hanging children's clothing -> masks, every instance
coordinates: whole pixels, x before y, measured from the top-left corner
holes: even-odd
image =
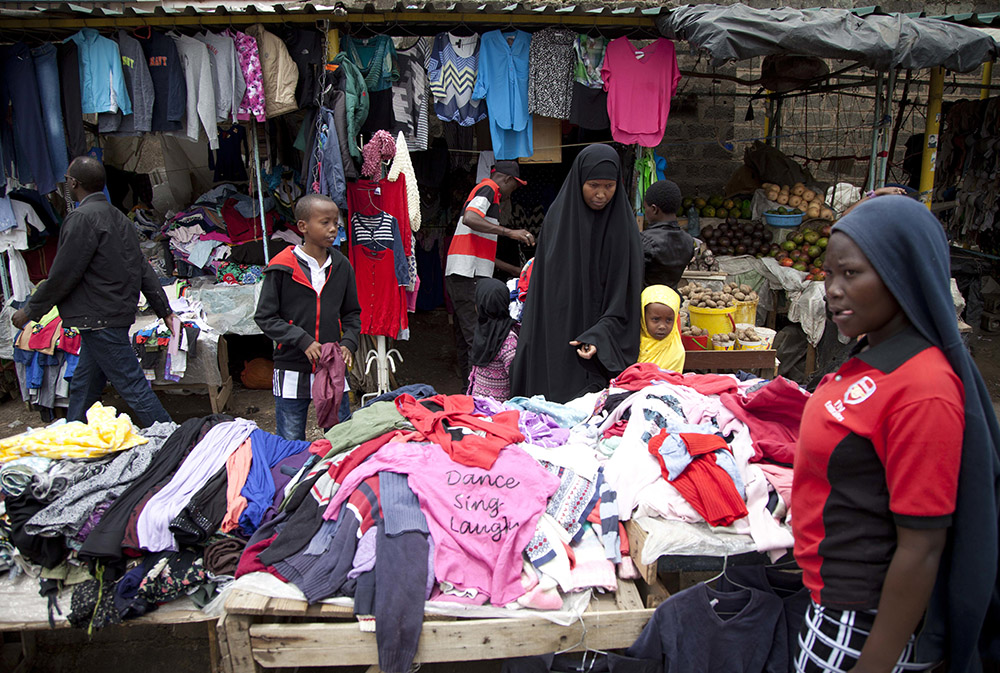
[[[528,111],[529,54],[531,35],[523,31],[517,30],[506,33],[496,30],[485,33],[482,37],[476,81],[472,96],[475,99],[485,99],[489,112],[489,123],[494,155],[497,160],[512,160],[533,155],[532,119]]]
[[[487,107],[484,101],[473,99],[473,90],[476,83],[479,55],[479,35],[460,37],[444,32],[436,35],[426,63],[429,86],[434,98],[434,112],[443,121],[453,121],[462,126],[470,126],[487,118]]]
[[[139,42],[146,58],[154,90],[154,94],[151,127],[151,132],[172,132],[181,130],[187,103],[187,88],[177,48],[173,40],[165,34],[150,30],[147,36],[143,36],[141,32],[134,31],[133,34]]]
[[[227,129],[221,126],[216,127],[219,140],[217,152],[209,151],[208,160],[208,168],[214,170],[214,181],[219,182],[248,182],[246,167],[250,156],[246,131],[240,124],[233,124]]]
[[[402,331],[408,328],[405,287],[408,282],[408,269],[402,232],[409,229],[408,217],[403,223],[395,215],[406,216],[405,178],[393,184],[384,179],[378,183],[364,180],[347,185],[347,199],[350,212],[349,259],[355,271],[361,313],[361,333],[399,338]]]
[[[573,90],[573,72],[576,60],[574,47],[576,34],[569,29],[552,27],[544,29],[532,35],[529,57],[530,79],[529,77],[528,105],[530,113],[560,119],[570,119]]]
[[[245,85],[244,95],[239,104],[237,112],[237,120],[248,120],[252,117],[259,121],[265,121],[265,99],[263,77],[257,42],[254,37],[233,29],[227,29],[224,34],[233,39],[238,57],[239,67],[242,73]]]
[[[673,42],[663,37],[641,49],[636,49],[627,37],[619,37],[608,44],[601,72],[605,88],[608,93],[608,110],[614,140],[624,144],[638,144],[648,147],[655,147],[662,141],[670,108],[670,102],[681,78]],[[636,100],[642,100],[645,104],[635,105]]]
[[[309,150],[306,186],[309,193],[319,193],[330,197],[342,209],[346,208],[346,186],[341,149],[334,111],[321,107],[318,112],[317,128],[313,136],[313,142]]]

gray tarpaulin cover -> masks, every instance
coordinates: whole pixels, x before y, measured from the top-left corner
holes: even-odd
[[[681,7],[657,18],[657,27],[665,37],[687,41],[694,47],[708,51],[715,67],[730,61],[774,54],[786,53],[856,61],[876,69],[895,67],[918,69],[940,66],[959,72],[970,72],[985,61],[997,58],[1000,48],[992,37],[976,29],[935,19],[911,18],[901,15],[872,15],[862,18],[847,10],[821,8],[800,10],[788,8],[756,9],[740,4],[726,6],[704,4]]]

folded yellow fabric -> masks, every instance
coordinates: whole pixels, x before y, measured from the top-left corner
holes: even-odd
[[[87,412],[87,422],[69,422],[34,430],[0,440],[0,463],[31,455],[55,459],[84,458],[97,458],[143,444],[149,441],[138,434],[127,414],[117,414],[116,408],[96,402]]]

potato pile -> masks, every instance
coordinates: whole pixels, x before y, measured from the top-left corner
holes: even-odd
[[[701,308],[725,308],[734,307],[737,300],[734,294],[730,292],[721,291],[713,291],[703,286],[694,283],[690,283],[680,289],[679,293],[690,302],[690,305]]]
[[[716,334],[712,336],[713,347],[718,350],[726,350],[732,347],[730,346],[735,343],[737,336],[735,333],[729,332],[731,333],[720,334]]]
[[[746,301],[754,301],[758,299],[757,293],[753,291],[751,287],[745,284],[729,283],[723,287],[723,292],[727,294],[731,294],[736,300],[741,302]]]
[[[708,331],[702,328],[697,326],[693,326],[685,325],[681,332],[682,336],[696,337],[705,336],[708,334]]]
[[[797,183],[790,187],[786,185],[782,186],[771,183],[763,183],[762,187],[768,200],[776,202],[780,205],[798,209],[804,213],[807,218],[812,219],[818,218],[831,221],[835,219],[834,212],[825,206],[822,195],[808,188],[802,183]]]
[[[742,342],[759,342],[764,340],[751,325],[750,327],[738,328],[735,333],[738,340]]]

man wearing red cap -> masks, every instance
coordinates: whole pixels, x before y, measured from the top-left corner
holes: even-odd
[[[496,266],[515,276],[521,273],[519,269],[496,259],[497,236],[505,236],[525,245],[532,246],[536,240],[527,230],[505,228],[498,223],[501,199],[507,197],[526,182],[520,178],[519,164],[515,161],[497,161],[489,178],[478,184],[468,196],[448,251],[445,275],[446,287],[454,309],[458,362],[463,379],[467,385],[470,368],[469,348],[473,338],[477,317],[475,301],[476,278],[492,277]]]

